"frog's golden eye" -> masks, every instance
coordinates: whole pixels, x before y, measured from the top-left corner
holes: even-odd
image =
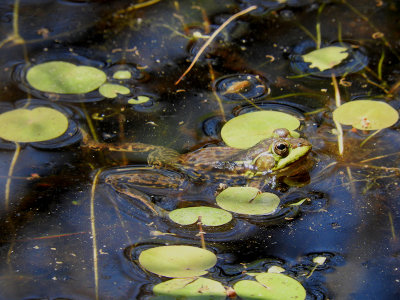
[[[273,149],[274,153],[282,157],[286,157],[289,153],[289,144],[285,141],[278,141],[273,145]]]

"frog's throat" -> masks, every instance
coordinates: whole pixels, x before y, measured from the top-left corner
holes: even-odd
[[[260,176],[277,173],[281,170],[286,168],[290,168],[290,165],[305,157],[309,153],[311,149],[311,145],[305,145],[307,146],[302,146],[295,148],[291,148],[288,156],[276,160],[275,166],[269,170],[259,171],[255,170],[254,165],[254,161],[247,161],[235,162],[248,167],[248,169],[245,173],[245,176],[249,178],[256,176]]]

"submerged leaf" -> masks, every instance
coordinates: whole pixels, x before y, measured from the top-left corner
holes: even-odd
[[[163,246],[152,248],[142,251],[139,257],[139,261],[142,266],[149,271],[162,276],[171,277],[190,277],[203,275],[207,273],[206,269],[208,269],[214,266],[217,260],[216,255],[207,250],[195,247],[183,245],[174,245],[172,246]]]
[[[355,128],[362,130],[376,130],[389,127],[395,124],[398,120],[399,116],[397,110],[396,110],[388,104],[380,101],[366,100],[355,100],[344,104],[337,108],[333,113],[333,119],[338,122],[345,125],[351,125]]]
[[[228,212],[221,209],[210,207],[201,206],[199,207],[190,207],[178,209],[174,210],[169,213],[169,217],[175,222],[182,225],[187,225],[192,224],[198,221],[200,215],[201,217],[201,221],[203,225],[210,226],[219,226],[227,223],[231,221],[232,215]]]
[[[260,111],[243,114],[230,120],[222,127],[221,134],[222,138],[226,144],[232,147],[243,149],[245,149],[253,146],[263,139],[270,137],[275,129],[280,128],[286,128],[289,130],[295,130],[300,126],[300,122],[296,117],[282,112],[274,111]]]
[[[96,89],[106,81],[106,74],[102,71],[96,68],[88,66],[77,66],[71,63],[60,61],[50,61],[52,62],[47,62],[34,66],[28,70],[26,77],[29,84],[34,88],[41,91],[46,92],[64,94],[82,94],[90,92]]]
[[[60,112],[54,109],[46,107],[37,107],[31,110],[25,109],[18,109],[6,112],[0,115],[0,138],[10,141],[19,142],[36,142],[45,141],[59,137],[66,132],[69,123],[67,117]]]
[[[304,55],[302,55],[303,60],[308,63],[311,63],[310,68],[318,68],[321,72],[332,68],[335,66],[340,64],[343,60],[347,58],[349,54],[346,47],[330,46],[315,50]]]
[[[280,201],[279,197],[274,194],[270,193],[260,193],[258,189],[253,187],[229,187],[223,191],[216,197],[216,201],[218,205],[222,208],[236,213],[254,215],[262,215],[271,214],[276,210],[279,205]]]

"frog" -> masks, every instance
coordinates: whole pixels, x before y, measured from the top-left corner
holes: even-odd
[[[178,189],[187,178],[194,183],[220,183],[219,189],[232,185],[244,185],[262,187],[266,181],[273,182],[278,178],[294,176],[300,173],[304,173],[304,166],[309,166],[305,162],[312,148],[311,143],[304,138],[294,137],[287,128],[279,128],[274,130],[271,136],[260,141],[249,149],[240,149],[228,146],[213,146],[203,147],[194,151],[182,154],[175,150],[167,147],[136,142],[132,143],[112,144],[97,143],[91,140],[84,133],[83,146],[101,151],[122,152],[130,155],[134,161],[145,159],[149,168],[172,170],[184,175],[178,178],[171,179],[155,174],[151,176],[141,176],[136,173],[110,174],[104,180],[120,193],[133,197],[133,192],[119,186],[119,182],[130,182],[130,185]],[[153,205],[149,208],[155,211]]]

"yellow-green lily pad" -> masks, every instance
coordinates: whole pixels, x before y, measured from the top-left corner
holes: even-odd
[[[231,221],[232,215],[228,212],[224,210],[211,207],[201,206],[199,207],[190,207],[178,209],[174,210],[169,213],[169,217],[175,222],[181,225],[189,225],[194,223],[198,221],[200,215],[201,217],[201,221],[203,225],[210,226],[219,226],[227,223]]]
[[[243,114],[230,120],[222,127],[221,134],[222,138],[227,145],[235,148],[246,149],[252,147],[260,141],[271,136],[274,130],[278,128],[286,128],[291,131],[297,129],[300,125],[300,121],[292,115],[276,111],[260,111]]]
[[[216,201],[219,206],[224,209],[230,211],[241,214],[256,215],[264,215],[271,214],[276,211],[279,205],[280,201],[279,197],[272,193],[261,193],[257,188],[251,187],[229,187],[223,191],[216,197]]]
[[[26,76],[28,83],[34,88],[40,91],[53,93],[66,94],[82,94],[90,92],[101,86],[106,80],[106,74],[102,71],[96,68],[89,66],[78,66],[68,62],[58,61],[52,61],[36,65],[29,69]]]
[[[114,80],[115,79],[122,80],[130,79],[132,76],[131,72],[127,70],[118,70],[120,71],[116,71],[113,75]]]
[[[16,109],[0,114],[0,138],[10,141],[19,142],[37,142],[50,140],[58,137],[65,133],[68,127],[69,122],[66,116],[60,112],[54,109],[46,107],[37,107],[31,110],[27,109]]]
[[[153,293],[158,296],[152,299],[162,300],[160,299],[170,300],[177,299],[184,300],[194,299],[209,300],[222,300],[226,299],[226,294],[225,289],[221,283],[217,281],[205,278],[178,278],[176,279],[172,279],[158,284],[153,287]]]
[[[135,100],[134,98],[128,100],[128,103],[131,104],[142,104],[148,102],[150,99],[150,97],[142,95],[138,96]]]
[[[349,54],[347,47],[331,46],[321,48],[310,52],[302,56],[303,60],[308,63],[311,63],[310,68],[318,68],[321,72],[332,68],[340,64],[343,60],[347,58]]]
[[[181,245],[173,245],[171,246],[162,246],[144,250],[139,256],[139,262],[146,270],[162,276],[171,277],[189,277],[200,276],[206,274],[208,269],[214,266],[217,260],[217,258],[215,254],[207,250],[191,246]]]
[[[243,280],[238,282],[234,285],[234,289],[237,295],[242,299],[254,299],[277,300],[304,300],[306,297],[306,291],[300,282],[286,275],[277,273],[261,273],[256,276],[257,281],[249,280]]]
[[[357,129],[364,130],[376,130],[386,128],[392,126],[398,121],[399,115],[395,109],[385,102],[369,100],[355,100],[344,104],[337,108],[333,113],[333,119],[338,122],[344,125],[350,125]]]
[[[104,83],[99,89],[99,93],[105,97],[108,98],[114,98],[118,96],[118,94],[120,94],[125,95],[130,93],[129,87],[128,89],[127,87],[117,84]]]

